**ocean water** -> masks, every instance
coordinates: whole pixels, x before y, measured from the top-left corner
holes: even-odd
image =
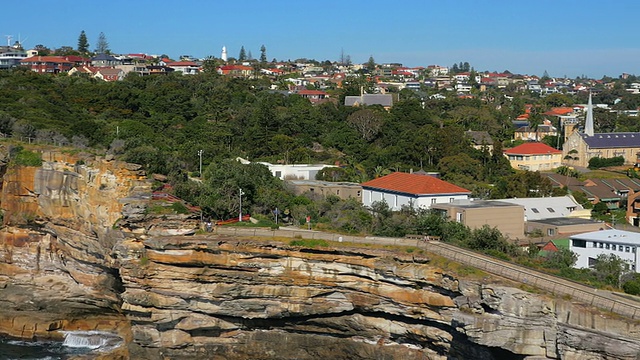
[[[15,360],[19,359],[38,360],[65,360],[70,358],[75,355],[86,354],[93,351],[98,352],[107,352],[122,344],[122,338],[114,334],[96,331],[77,331],[73,332],[65,332],[65,341],[26,341],[13,339],[4,337],[0,337],[0,360]]]
[[[63,342],[43,341],[24,341],[5,338],[0,337],[0,360],[13,360],[18,359],[41,360],[61,360],[68,359],[73,355],[84,354],[92,350],[88,348],[72,348],[63,345]]]

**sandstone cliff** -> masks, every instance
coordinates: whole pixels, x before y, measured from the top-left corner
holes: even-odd
[[[198,215],[150,215],[151,186],[138,166],[106,159],[47,153],[42,168],[4,167],[1,204],[5,225],[0,235],[0,333],[25,338],[61,338],[64,330],[99,330],[117,333],[129,344],[107,356],[111,358],[232,359],[495,359],[553,358],[574,359],[637,359],[640,352],[639,324],[571,302],[521,290],[516,285],[486,276],[465,278],[434,264],[433,255],[396,249],[295,247],[276,240],[244,239],[212,235],[164,236],[177,233],[194,233]]]

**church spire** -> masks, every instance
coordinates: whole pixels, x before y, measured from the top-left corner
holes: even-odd
[[[587,111],[585,123],[585,129],[584,131],[585,135],[590,136],[594,136],[594,124],[593,113],[592,96],[590,91],[589,96],[589,98],[587,107]]]

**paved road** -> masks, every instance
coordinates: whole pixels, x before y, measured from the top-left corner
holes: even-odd
[[[480,254],[448,244],[436,241],[409,240],[404,238],[362,237],[350,236],[297,229],[277,230],[246,228],[219,227],[215,232],[221,234],[243,236],[276,237],[314,239],[319,239],[342,242],[362,243],[418,247],[430,252],[460,263],[474,267],[499,276],[548,291],[557,295],[569,298],[573,301],[579,302],[634,319],[640,319],[640,302],[608,291],[600,290],[578,283],[511,263]]]

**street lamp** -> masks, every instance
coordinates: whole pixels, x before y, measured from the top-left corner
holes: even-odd
[[[201,179],[202,177],[202,160],[203,150],[199,150],[198,152],[199,158],[199,175]]]
[[[240,204],[239,213],[239,222],[242,222],[242,195],[244,195],[244,193],[240,187],[239,192],[239,206]]]

